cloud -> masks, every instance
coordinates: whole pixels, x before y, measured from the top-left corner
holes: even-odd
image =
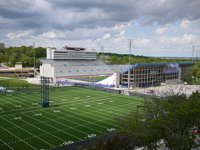
[[[118,47],[127,39],[134,38],[137,42],[143,46],[161,47],[160,45],[168,46],[164,43],[171,43],[175,45],[179,42],[184,44],[198,43],[200,31],[199,32],[200,20],[200,0],[190,0],[155,0],[151,1],[143,0],[128,0],[124,1],[118,0],[74,0],[36,0],[32,1],[24,0],[0,0],[0,38],[8,45],[18,42],[13,39],[23,39],[24,44],[28,44],[32,41],[38,42],[41,46],[51,44],[59,45],[66,43],[79,44],[97,47],[108,42],[107,47],[113,46]],[[136,35],[133,22],[134,22],[141,27],[140,34]],[[150,27],[152,31],[148,31]],[[171,34],[168,37],[167,34]]]
[[[160,27],[162,28],[157,28],[155,32],[156,34],[160,35],[167,31],[169,29],[166,27]]]
[[[6,34],[6,37],[10,39],[16,39],[23,38],[32,34],[32,31],[30,30],[26,30],[28,31],[22,31],[14,32],[10,32]]]
[[[188,29],[190,25],[190,21],[188,20],[182,20],[181,25],[180,23],[181,28],[186,29]]]
[[[53,31],[49,31],[44,33],[41,35],[45,38],[52,39],[56,38],[56,33]]]
[[[108,39],[112,36],[109,34],[105,34],[103,37],[104,40]]]

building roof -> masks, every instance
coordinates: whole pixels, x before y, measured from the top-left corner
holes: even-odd
[[[126,70],[120,73],[124,73],[128,71],[129,70],[134,69],[138,67],[154,66],[164,66],[168,64],[172,64],[187,65],[192,65],[195,63],[193,62],[159,62],[155,63],[137,63],[133,65],[129,66],[131,67]]]

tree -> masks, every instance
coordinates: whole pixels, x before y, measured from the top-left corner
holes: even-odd
[[[199,146],[198,143],[195,143],[196,136],[191,133],[192,128],[199,126],[200,122],[200,93],[196,92],[191,95],[188,99],[185,94],[179,95],[175,95],[167,97],[163,100],[163,99],[154,98],[150,101],[146,101],[142,107],[142,111],[138,111],[132,114],[125,119],[124,124],[125,130],[129,132],[134,134],[137,138],[142,138],[144,142],[144,146],[145,146],[149,149],[154,149],[166,147],[171,150],[187,150]]]

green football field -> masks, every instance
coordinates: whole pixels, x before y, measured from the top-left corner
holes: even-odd
[[[58,147],[58,146],[81,140],[95,136],[106,134],[112,130],[121,130],[119,119],[134,110],[136,106],[141,104],[142,100],[141,98],[114,94],[88,89],[76,87],[66,87],[62,88],[54,88],[50,89],[50,108],[41,108],[41,95],[39,89],[37,89],[27,92],[17,92],[10,94],[0,94],[0,150],[14,149],[18,150],[47,149]]]

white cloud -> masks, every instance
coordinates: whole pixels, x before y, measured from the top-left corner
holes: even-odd
[[[34,32],[32,30],[28,30],[26,31],[22,31],[14,32],[10,32],[6,34],[6,37],[10,39],[16,39],[23,38],[27,36],[29,36]]]
[[[190,22],[189,20],[182,20],[182,22],[180,24],[181,28],[186,29],[188,29],[189,28],[191,23]]]
[[[111,34],[106,34],[103,36],[103,40],[104,38],[105,40],[110,38],[111,36]]]
[[[52,39],[56,38],[56,33],[53,31],[49,31],[42,34],[43,37],[48,39]]]
[[[157,28],[155,32],[156,34],[160,35],[167,31],[169,29],[166,27],[160,27],[162,28]]]

